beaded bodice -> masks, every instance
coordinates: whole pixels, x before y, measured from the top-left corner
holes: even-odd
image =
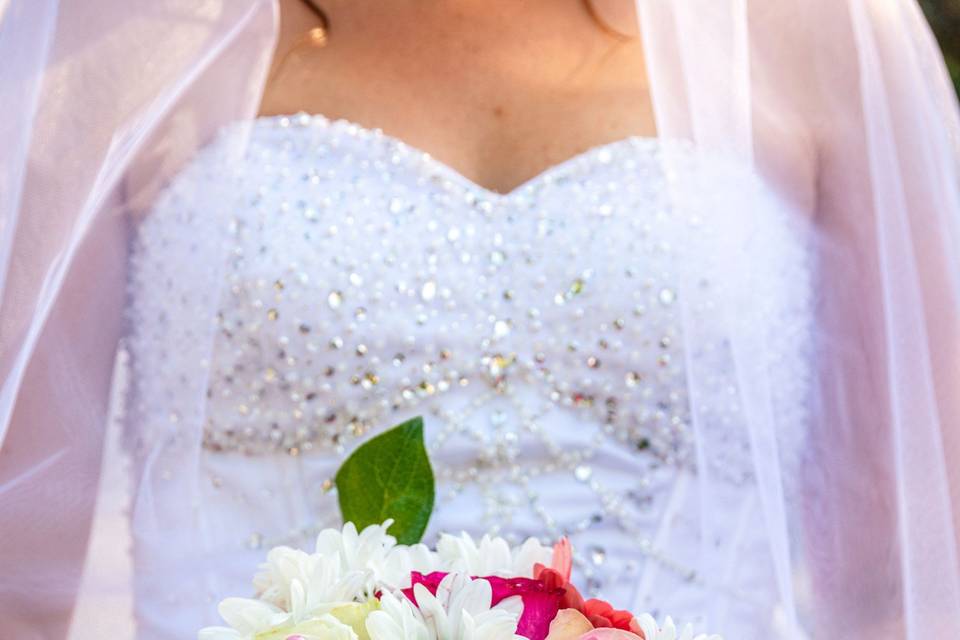
[[[132,283],[133,356],[137,414],[143,427],[140,446],[149,448],[152,434],[184,421],[183,389],[204,380],[203,455],[255,468],[259,460],[287,459],[324,468],[315,478],[330,478],[338,461],[362,438],[411,415],[423,414],[441,493],[435,527],[548,536],[573,535],[580,566],[601,590],[606,571],[632,585],[639,579],[638,557],[657,557],[657,537],[678,474],[694,474],[696,456],[686,374],[690,353],[685,352],[679,281],[696,282],[699,299],[686,313],[709,315],[713,273],[689,273],[699,262],[683,252],[706,243],[722,221],[673,211],[669,197],[675,177],[663,169],[662,154],[693,155],[692,148],[680,142],[632,138],[591,149],[539,175],[506,195],[485,190],[429,156],[387,136],[348,123],[305,115],[257,120],[248,149],[240,160],[226,161],[217,146],[208,150],[169,188],[140,230]],[[723,478],[735,484],[747,477],[745,444],[731,435]],[[242,534],[252,547],[291,540],[287,529],[252,523]],[[317,487],[312,512],[287,526],[303,535],[331,513]],[[237,493],[255,505],[254,485],[271,485],[270,475],[251,472]],[[192,361],[170,345],[193,345],[209,334],[211,347]],[[687,581],[696,573],[671,557],[658,558]],[[633,549],[633,557],[611,562],[606,557]],[[226,481],[214,473],[210,485],[221,492]],[[723,420],[736,420],[736,408],[726,407]],[[735,390],[721,366],[715,376]]]
[[[211,382],[211,421],[206,432],[207,447],[255,452],[326,447],[383,425],[386,409],[417,406],[424,399],[472,385],[500,394],[517,378],[539,389],[544,398],[613,427],[624,441],[676,462],[687,460],[682,358],[676,356],[677,325],[670,279],[672,254],[657,227],[666,224],[654,167],[636,166],[656,148],[653,140],[632,140],[595,149],[504,197],[478,189],[426,157],[377,136],[333,124],[324,143],[298,137],[281,123],[271,134],[281,143],[262,150],[268,180],[275,188],[257,197],[254,211],[231,221],[235,245],[224,304],[218,317],[221,339]],[[588,188],[617,163],[642,179]],[[338,152],[328,167],[296,167],[311,151],[324,154],[324,144]],[[634,209],[639,198],[651,209],[643,216]]]

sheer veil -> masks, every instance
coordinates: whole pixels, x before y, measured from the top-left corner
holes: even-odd
[[[716,315],[737,373],[742,432],[753,468],[753,496],[762,506],[766,554],[782,637],[960,638],[960,567],[956,526],[960,502],[960,114],[936,44],[914,0],[637,0],[659,135],[693,140],[699,149],[736,155],[770,187],[743,200],[744,219],[762,226],[764,215],[788,215],[802,232],[815,277],[809,290],[783,291],[752,266],[751,256],[771,251],[741,229],[721,255],[738,279]],[[123,318],[130,230],[157,192],[227,122],[249,120],[255,112],[276,36],[277,11],[272,0],[92,0],[81,4],[50,0],[9,0],[0,4],[0,250],[0,623],[5,637],[66,638],[76,597],[104,586],[83,577],[101,472],[117,348],[125,332]],[[181,420],[188,433],[150,459],[145,477],[134,478],[133,523],[139,535],[169,535],[189,559],[214,570],[216,561],[189,549],[195,456],[203,420]],[[724,531],[729,515],[710,470],[723,463],[707,410],[718,394],[693,361],[693,406],[698,437],[699,524],[704,541],[699,568],[708,581],[736,551],[712,548],[710,534]],[[757,331],[770,302],[779,295],[813,306],[818,321],[810,331]],[[184,502],[167,504],[150,496],[165,456],[174,456]],[[782,345],[809,340],[810,379],[783,376]],[[800,386],[810,399],[801,412],[784,405],[782,398]],[[730,614],[718,606],[707,614],[716,620]],[[81,628],[75,638],[108,632]]]

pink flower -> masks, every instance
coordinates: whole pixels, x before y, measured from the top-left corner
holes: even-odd
[[[644,638],[641,631],[641,635],[619,629],[606,628],[596,629],[581,636],[579,640],[643,640]]]
[[[554,570],[562,577],[565,582],[569,581],[572,571],[572,546],[567,538],[563,536],[554,546],[550,569]],[[534,575],[547,567],[537,562],[534,566]]]
[[[560,609],[574,609],[580,612],[584,605],[584,601],[578,590],[569,582],[572,570],[572,548],[568,539],[564,536],[554,547],[551,566],[547,567],[539,563],[534,564],[534,579],[542,580],[549,589],[563,589],[564,593],[560,603]]]
[[[534,578],[540,580],[550,589],[561,589],[565,592],[560,601],[560,609],[573,609],[583,614],[594,628],[612,628],[630,632],[640,635],[639,626],[630,612],[615,609],[607,602],[597,599],[584,600],[576,588],[569,582],[572,566],[572,553],[571,546],[567,538],[563,538],[555,546],[550,568],[540,564],[535,565]]]
[[[522,599],[524,607],[517,629],[517,634],[532,640],[544,640],[548,634],[550,624],[559,611],[561,598],[564,593],[563,589],[548,587],[543,581],[525,578],[513,578],[507,579],[496,577],[486,577],[493,588],[495,603],[509,596],[520,595]]]
[[[492,589],[491,607],[511,596],[520,596],[523,602],[523,612],[518,623],[516,633],[532,640],[544,640],[548,634],[550,624],[559,611],[561,599],[564,594],[563,589],[549,586],[540,580],[525,578],[504,578],[492,576],[479,578],[488,581]],[[425,575],[418,572],[411,572],[411,587],[404,590],[404,595],[417,605],[413,590],[413,585],[422,584],[430,593],[435,594],[440,583],[447,574],[443,572],[435,572]]]
[[[414,592],[414,585],[421,584],[425,586],[431,594],[436,595],[437,590],[442,579],[448,575],[446,572],[435,572],[425,575],[414,570],[411,574],[411,587],[402,590],[408,599],[415,604],[417,604]]]

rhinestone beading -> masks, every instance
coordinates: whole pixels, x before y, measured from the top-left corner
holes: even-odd
[[[255,145],[253,161],[262,169],[262,186],[229,222],[228,289],[217,316],[219,333],[209,387],[210,405],[203,443],[208,449],[255,454],[335,449],[387,422],[390,415],[470,385],[483,385],[500,394],[516,381],[539,388],[544,397],[603,426],[605,434],[633,448],[680,465],[690,464],[690,436],[675,298],[669,276],[675,256],[657,228],[672,221],[663,199],[656,141],[636,138],[592,149],[503,197],[475,186],[426,155],[377,132],[317,117],[274,118],[268,136],[273,144]],[[631,179],[592,187],[593,175],[617,162]],[[603,251],[599,265],[582,257],[585,242],[592,252]],[[424,234],[413,247],[403,244],[409,232]],[[563,207],[543,206],[543,198],[564,198]],[[410,180],[435,186],[426,191],[408,188]],[[363,178],[339,179],[359,168]],[[336,157],[336,162],[309,163],[309,159]],[[638,200],[651,211],[635,212]]]

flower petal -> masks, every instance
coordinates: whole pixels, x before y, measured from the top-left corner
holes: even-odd
[[[641,637],[631,632],[613,628],[600,628],[588,632],[582,635],[579,640],[643,640]]]
[[[567,537],[563,537],[560,541],[556,543],[553,549],[551,564],[551,568],[558,572],[564,579],[565,581],[569,582],[572,570],[572,545]]]
[[[227,598],[218,605],[218,612],[225,622],[243,635],[252,635],[282,623],[287,614],[275,606],[258,600],[243,598]]]
[[[546,640],[575,640],[593,629],[593,627],[584,615],[575,609],[563,609],[558,612],[556,616],[550,624],[548,634]]]
[[[198,633],[198,640],[242,640],[243,637],[237,630],[226,627],[207,627],[202,629]]]

